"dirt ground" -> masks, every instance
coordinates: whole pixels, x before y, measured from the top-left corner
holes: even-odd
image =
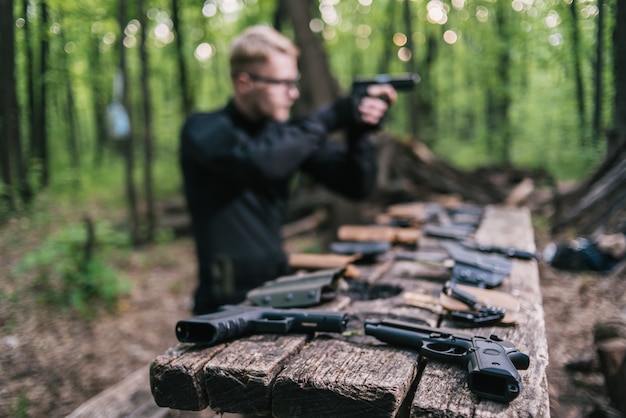
[[[191,240],[184,237],[168,244],[137,250],[119,265],[133,284],[132,294],[120,302],[117,313],[103,313],[96,321],[86,321],[71,313],[41,304],[33,294],[24,290],[28,285],[8,278],[8,272],[24,250],[11,245],[11,236],[20,232],[19,226],[11,225],[0,231],[0,417],[64,417],[87,400],[147,364],[166,349],[175,344],[174,325],[177,320],[189,315],[190,295],[195,282],[193,251]],[[548,371],[552,418],[587,417],[595,410],[604,408],[608,403],[603,378],[596,365],[592,331],[594,324],[626,307],[626,279],[622,277],[611,278],[599,275],[563,273],[541,263],[541,278],[550,360]],[[538,236],[538,248],[546,243]]]

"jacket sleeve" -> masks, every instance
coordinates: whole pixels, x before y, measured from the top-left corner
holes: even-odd
[[[339,116],[339,120],[333,121],[338,124],[334,128],[343,128],[345,132],[345,144],[332,140],[326,141],[312,153],[302,166],[304,172],[308,173],[317,181],[323,184],[330,189],[348,198],[355,199],[361,199],[366,197],[375,189],[377,173],[377,154],[375,146],[372,142],[370,136],[379,126],[371,126],[362,124],[357,116],[356,108],[361,96],[350,96],[347,100],[336,105],[334,114]]]
[[[261,184],[284,179],[294,172],[326,139],[328,130],[326,125],[334,121],[324,121],[318,117],[305,118],[291,123],[272,123],[265,128],[260,135],[251,137],[243,130],[234,126],[229,118],[222,114],[204,114],[190,117],[181,131],[180,156],[183,165],[190,165],[202,170],[208,174],[218,176],[226,181],[241,184]]]

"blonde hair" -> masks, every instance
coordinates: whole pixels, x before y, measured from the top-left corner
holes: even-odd
[[[298,58],[299,54],[299,49],[295,46],[293,42],[274,29],[268,26],[259,25],[248,28],[231,43],[230,60],[231,73],[233,76],[241,72],[249,69],[251,65],[268,62],[267,61],[271,53],[277,52]]]

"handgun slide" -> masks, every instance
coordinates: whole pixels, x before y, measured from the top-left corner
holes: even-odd
[[[353,80],[352,87],[352,91],[356,92],[359,91],[365,91],[368,86],[376,84],[390,84],[398,91],[408,91],[413,90],[420,81],[420,76],[416,73],[406,73],[395,75],[385,74],[380,74],[370,78],[362,77],[358,77]]]

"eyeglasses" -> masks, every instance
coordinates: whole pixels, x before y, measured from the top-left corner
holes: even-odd
[[[300,76],[295,79],[278,79],[267,77],[252,73],[247,73],[251,80],[255,81],[262,82],[274,85],[280,85],[284,86],[289,89],[294,88],[299,88],[299,84]]]

